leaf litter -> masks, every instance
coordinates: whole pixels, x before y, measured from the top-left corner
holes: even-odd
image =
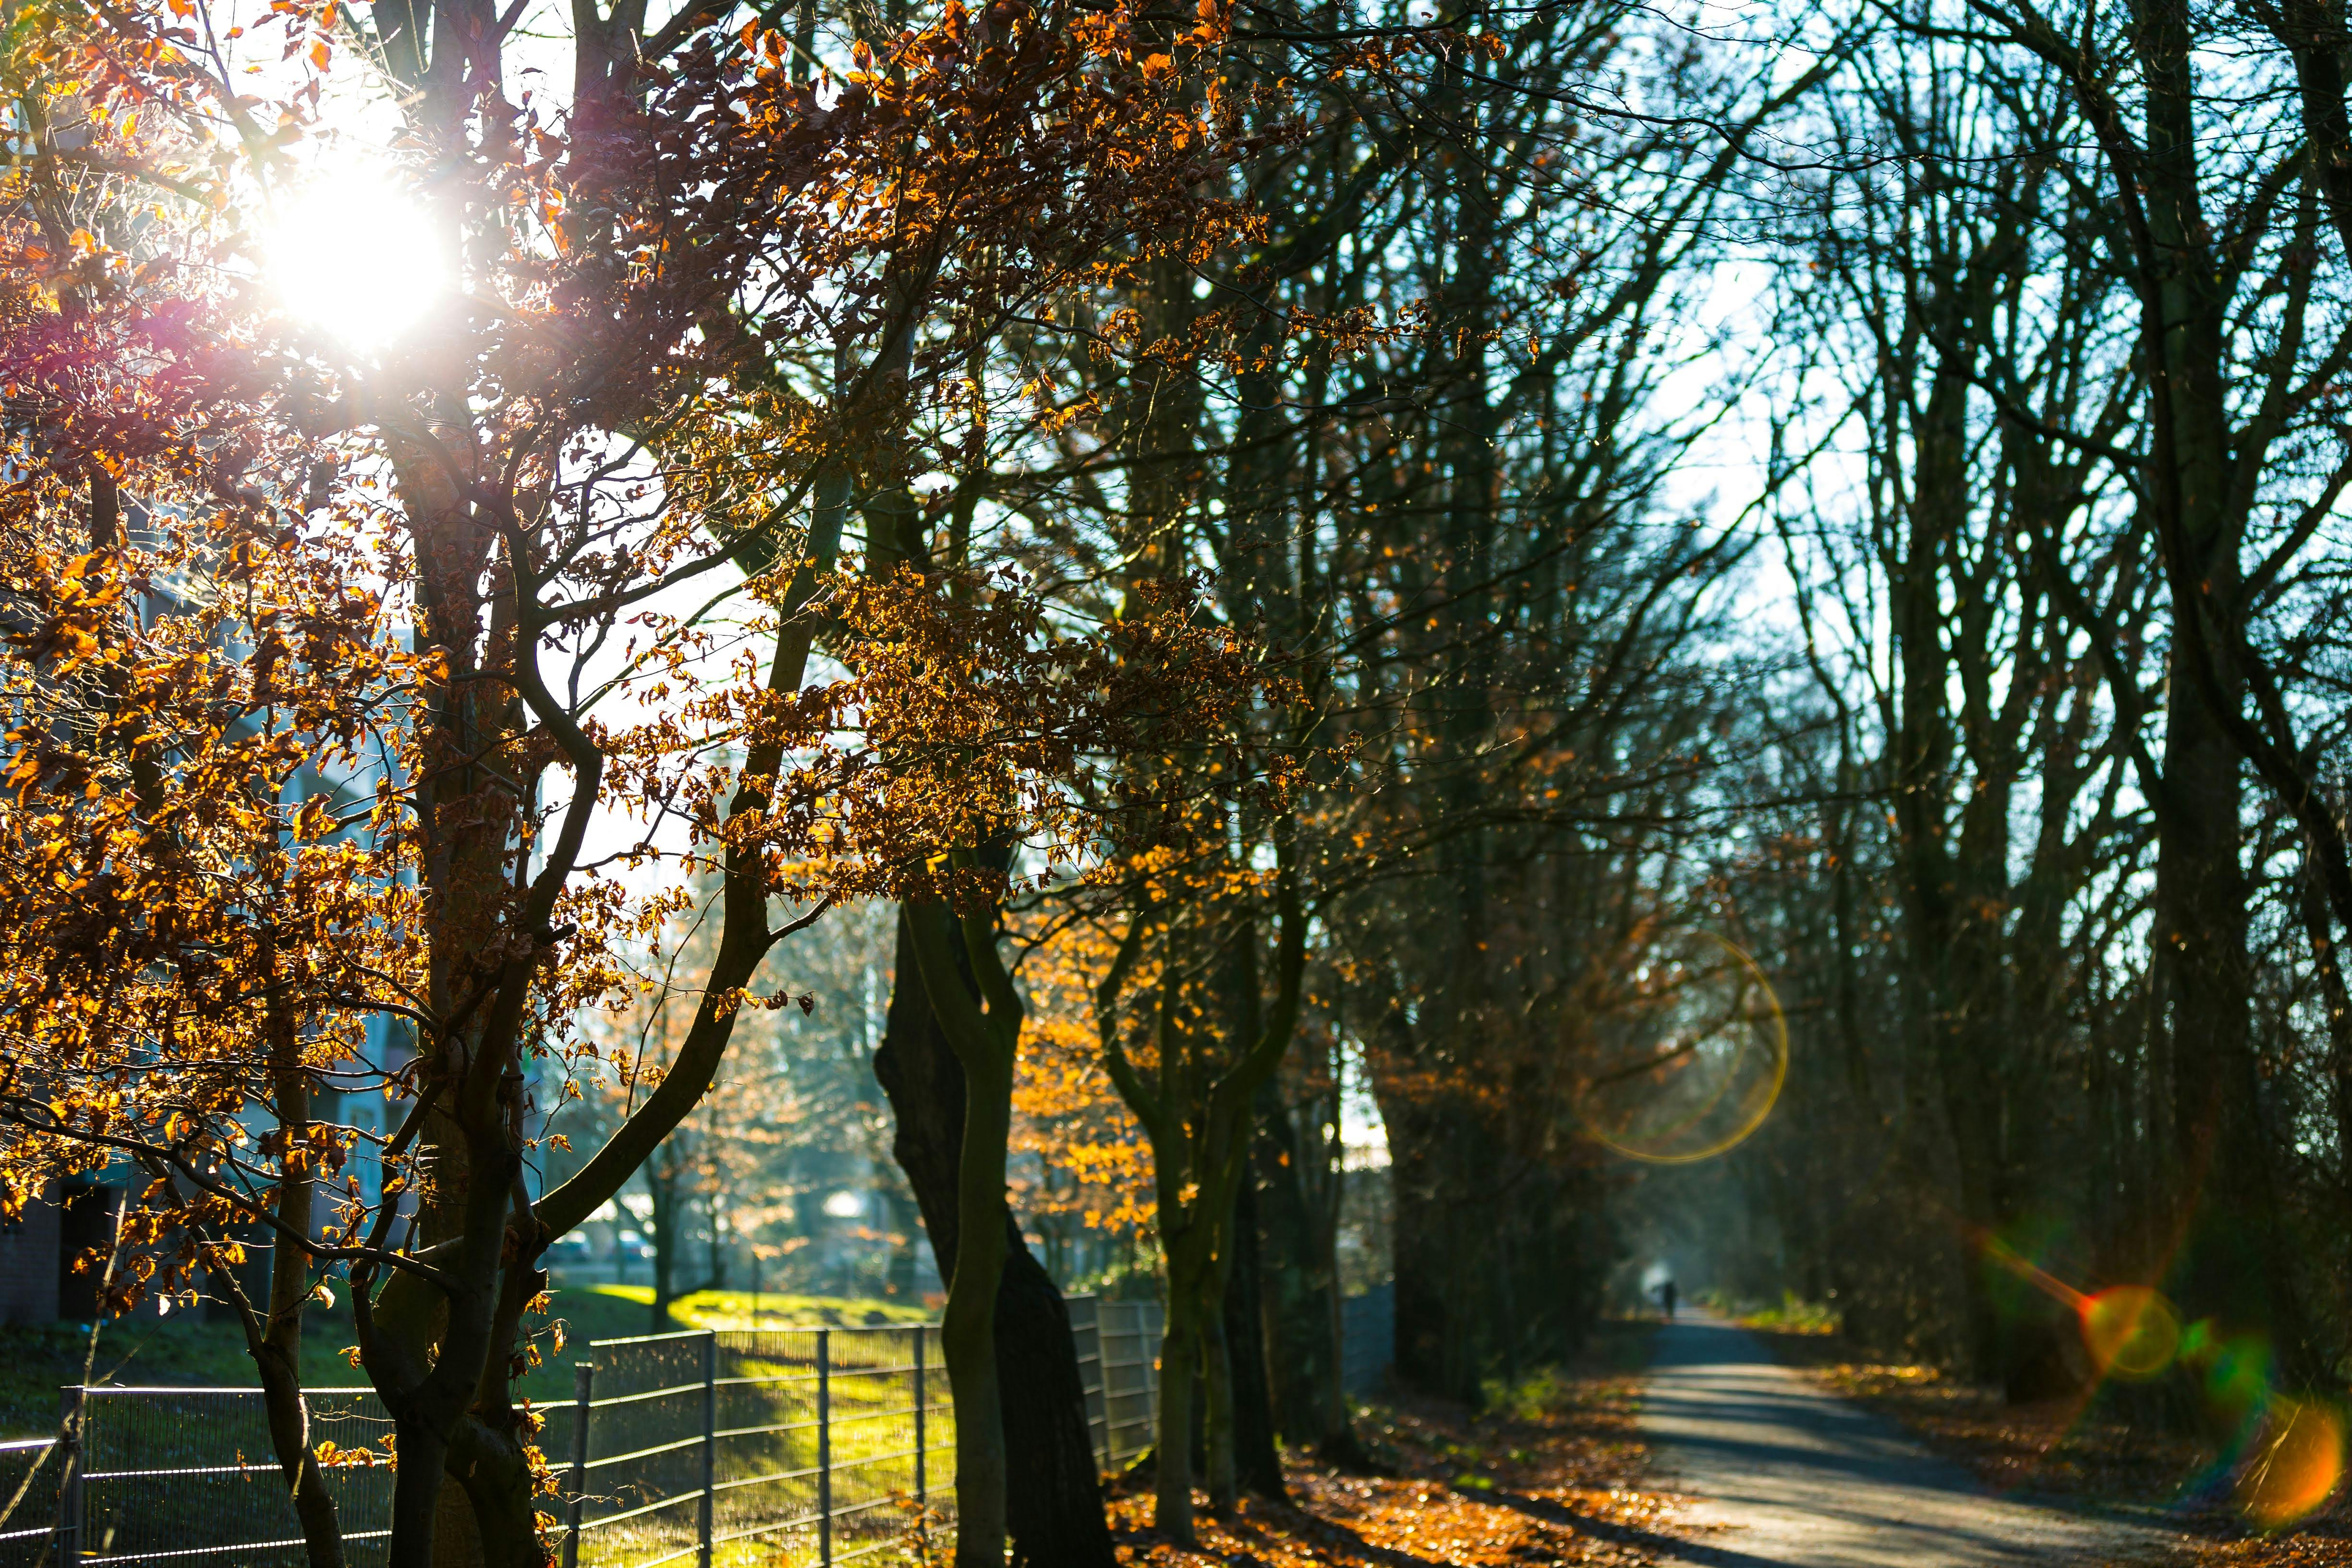
[[[1410,1398],[1365,1410],[1357,1428],[1381,1475],[1295,1460],[1286,1465],[1289,1502],[1246,1498],[1234,1517],[1197,1516],[1198,1550],[1181,1551],[1152,1528],[1148,1480],[1124,1486],[1110,1506],[1118,1555],[1126,1568],[1181,1568],[1202,1557],[1247,1568],[1544,1568],[1558,1564],[1634,1565],[1653,1563],[1675,1541],[1669,1522],[1675,1499],[1643,1481],[1650,1456],[1634,1429],[1639,1375],[1622,1372],[1549,1373],[1511,1390],[1490,1388],[1483,1413],[1441,1401]]]

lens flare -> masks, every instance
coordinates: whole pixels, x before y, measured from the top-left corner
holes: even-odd
[[[2156,1377],[2173,1363],[2181,1349],[2181,1324],[2176,1310],[2159,1293],[2144,1286],[2116,1286],[2080,1300],[2077,1310],[2084,1342],[2099,1373],[2136,1380]]]
[[[1785,1017],[1770,984],[1749,954],[1712,933],[1680,931],[1662,938],[1637,975],[1632,1005],[1614,1010],[1600,1031],[1599,1066],[1580,1088],[1577,1109],[1588,1133],[1600,1144],[1628,1158],[1658,1164],[1691,1163],[1720,1155],[1752,1135],[1772,1110],[1788,1073],[1789,1041]]]
[[[2281,1395],[2272,1401],[2255,1458],[2242,1474],[2237,1486],[2239,1503],[2252,1521],[2265,1530],[2282,1529],[2317,1510],[2334,1492],[2344,1478],[2345,1428],[2341,1415],[2327,1406]]]
[[[2222,1468],[2237,1466],[2236,1499],[2246,1516],[2263,1530],[2283,1529],[2317,1510],[2338,1489],[2346,1475],[2346,1420],[2337,1407],[2278,1393],[2269,1345],[2257,1334],[2225,1334],[2210,1318],[2184,1325],[2172,1303],[2148,1286],[2119,1285],[2086,1296],[2043,1269],[1990,1231],[1978,1230],[1973,1237],[1987,1259],[2074,1310],[2085,1346],[2100,1378],[2148,1379],[2178,1365],[2197,1377],[2209,1416],[2240,1436],[2226,1449]]]
[[[2273,1360],[2267,1342],[2258,1336],[2243,1334],[2223,1337],[2207,1324],[2204,1332],[2196,1336],[2201,1352],[2197,1359],[2203,1367],[2203,1394],[2211,1411],[2231,1425],[2251,1422],[2269,1407],[2271,1391],[2274,1384]]]

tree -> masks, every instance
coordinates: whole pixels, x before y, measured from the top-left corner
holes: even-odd
[[[959,1554],[1003,1555],[1006,1455],[994,1331],[995,1306],[1008,1251],[1004,1227],[986,1221],[1003,1210],[1014,1072],[1027,1009],[998,950],[993,910],[1006,889],[1006,868],[990,866],[1014,824],[1045,874],[1165,831],[1167,802],[1088,787],[1095,769],[1182,744],[1217,722],[1253,689],[1247,655],[1226,637],[1190,626],[1181,597],[1155,609],[1151,595],[1090,644],[1074,639],[1033,647],[1038,612],[993,625],[964,592],[934,600],[940,617],[901,644],[868,639],[860,648],[869,677],[887,667],[907,711],[946,721],[934,746],[964,791],[930,839],[944,847],[940,895],[908,901],[903,912],[908,941],[933,1014],[961,1070],[965,1102],[957,1183],[957,1236],[940,1339],[958,1406]],[[1002,763],[1002,733],[1040,737],[1028,775]],[[922,594],[921,580],[906,577],[893,594]],[[964,987],[967,964],[977,993]]]
[[[2004,310],[2026,342],[2063,346],[2039,292],[1991,298],[1972,314],[1955,293],[1931,329],[1958,397],[1981,397],[2034,519],[2042,586],[2098,661],[2137,787],[2152,806],[2158,869],[2149,927],[2165,1213],[2151,1218],[2153,1268],[2185,1236],[2174,1275],[2190,1311],[2270,1334],[2298,1381],[2317,1375],[2313,1304],[2294,1277],[2300,1245],[2285,1217],[2262,1026],[2244,766],[2249,760],[2305,837],[2317,886],[2329,886],[2340,827],[2324,804],[2322,726],[2297,716],[2290,669],[2331,634],[2326,595],[2310,593],[2324,557],[2318,520],[2341,491],[2340,471],[2307,445],[2339,421],[2327,384],[2348,340],[2324,286],[2335,198],[2302,151],[2340,110],[2297,50],[2313,37],[2283,12],[2230,21],[2158,4],[2114,17],[2072,16],[1988,2],[1954,12],[1926,6],[1902,18],[1907,37],[1948,47],[1994,88],[1991,121],[2014,153],[1986,191],[2010,228],[2008,276],[2063,279],[2095,356],[2073,361],[2116,390],[2053,396],[1987,332]],[[2159,696],[2130,657],[2119,615],[2058,564],[2073,533],[2083,563],[2133,562],[2147,549],[2163,578],[2168,676]],[[2200,152],[2195,125],[2216,97],[2242,102],[2247,82],[2215,80],[2197,51],[2226,37],[2247,44],[2273,105],[2229,151]],[[2090,542],[2117,524],[2075,499],[2102,470],[2129,485],[2130,509],[2113,547]],[[2047,199],[2031,164],[2080,132],[2082,150],[2057,158],[2070,197]],[[1938,186],[1967,187],[1944,132],[1919,141]],[[2232,325],[2255,298],[2280,301],[2251,337]]]
[[[1871,456],[1867,489],[1849,500],[1829,482],[1793,500],[1783,528],[1835,629],[1834,646],[1876,645],[1860,594],[1885,609],[1892,679],[1868,684],[1815,660],[1850,736],[1858,705],[1871,708],[1880,750],[1857,768],[1886,789],[1897,837],[1889,873],[1904,900],[1906,1009],[1951,1134],[1955,1210],[1976,1235],[2022,1237],[2047,1227],[2068,1060],[2065,912],[2088,889],[2119,826],[2115,788],[2143,751],[2104,717],[2102,655],[2076,644],[2078,619],[2096,627],[2103,646],[2143,621],[2147,580],[2132,530],[2112,528],[2115,472],[2106,457],[2051,434],[2079,426],[2111,447],[2135,405],[2131,372],[2116,347],[2112,274],[2084,239],[2089,216],[2054,171],[1986,153],[2008,133],[1998,120],[1914,81],[1917,54],[1896,46],[1820,110],[1843,147],[1889,137],[1921,153],[1916,173],[1898,183],[1841,172],[1820,184],[1819,272],[1787,286],[1841,384],[1824,416],[1853,421]],[[1979,1375],[2026,1397],[2063,1373],[2053,1363],[2057,1302],[2029,1311],[2014,1277],[1982,1258],[1963,1267],[1965,1355]],[[2047,314],[2023,307],[2026,289],[2051,285],[2071,302]],[[1909,1179],[1937,1187],[1926,1149],[1906,1149]],[[2036,410],[2036,423],[2000,418],[1986,404],[1993,404]]]
[[[1022,1456],[1008,1482],[1005,1516],[1014,1555],[1024,1564],[1100,1564],[1113,1558],[1074,1337],[1066,1306],[1053,1279],[1027,1247],[1011,1207],[1003,1205],[1001,1219],[1006,1250],[992,1331],[1008,1450]],[[896,1112],[892,1152],[914,1190],[927,1236],[943,1274],[951,1279],[960,1257],[963,1215],[959,1194],[969,1088],[934,1010],[902,911],[898,921],[897,973],[884,1040],[873,1064]],[[966,995],[978,1004],[975,989],[967,984]]]
[[[168,273],[132,274],[96,240],[84,247],[126,340],[77,344],[21,316],[11,358],[56,434],[38,455],[59,499],[91,467],[129,479],[146,513],[184,505],[193,543],[57,554],[54,533],[23,535],[28,686],[65,696],[121,685],[113,754],[83,754],[68,723],[18,730],[16,845],[28,868],[100,844],[121,864],[175,843],[177,810],[278,836],[262,875],[326,879],[312,950],[389,954],[317,1002],[325,1043],[281,1069],[325,1075],[368,1011],[415,1023],[415,1059],[365,1064],[405,1113],[374,1154],[389,1202],[346,1194],[329,1238],[278,1218],[279,1257],[349,1265],[364,1367],[393,1414],[398,1451],[392,1560],[534,1558],[530,1432],[507,1394],[544,1246],[616,1194],[712,1084],[782,895],[805,904],[929,887],[909,734],[840,746],[883,692],[868,679],[801,689],[828,595],[847,506],[859,493],[890,496],[924,452],[920,419],[1000,321],[1066,289],[1105,250],[1171,229],[1207,243],[1216,221],[1190,188],[1215,138],[1192,111],[1171,108],[1174,72],[1097,22],[1068,31],[1017,6],[971,18],[951,5],[934,26],[866,52],[832,108],[781,61],[785,41],[688,11],[646,47],[590,58],[570,121],[549,126],[497,92],[504,26],[488,14],[440,17],[431,57],[415,11],[382,16],[376,45],[407,82],[414,132],[461,172],[433,187],[468,292],[442,300],[418,339],[359,363],[276,318],[243,326],[229,300],[174,296]],[[234,1073],[175,1101],[138,1096],[144,1056],[179,1044],[161,1029],[68,1038],[26,1064],[9,1107],[26,1171],[114,1152],[145,1165],[144,1239],[185,1234],[214,1261],[227,1216],[268,1224],[352,1130],[320,1128],[293,1096]],[[630,852],[720,878],[720,930],[709,983],[663,1080],[571,1176],[531,1205],[521,1187],[529,1058],[569,1046],[562,1022],[614,983],[604,945],[650,919],[588,863],[591,824],[614,805],[688,825],[684,855],[649,835]],[[131,921],[163,1018],[193,1006],[213,974],[267,998],[271,926],[228,897],[160,932]],[[123,973],[91,966],[78,905],[27,908],[26,1016],[114,989]],[[132,620],[118,584],[182,560],[274,575],[206,621]],[[749,570],[757,657],[719,654],[707,631],[647,607],[658,595]],[[345,812],[271,803],[292,768],[365,747],[373,798]],[[815,338],[847,372],[814,396],[795,389],[791,353]],[[180,57],[158,44],[121,91],[169,105]],[[252,1160],[233,1155],[241,1114],[269,1102],[286,1125]],[[112,796],[82,782],[153,765],[158,788]],[[621,692],[655,705],[635,724],[598,718]],[[306,1515],[314,1557],[334,1559],[334,1521]],[[618,676],[594,666],[614,634],[632,642]],[[363,542],[352,560],[312,547],[342,530]],[[141,742],[163,710],[196,726]],[[302,1466],[300,1433],[280,1431],[281,1463]],[[275,1038],[304,1042],[302,1020],[274,1017]],[[144,447],[121,440],[125,416],[143,416]],[[223,746],[247,724],[255,762]],[[182,335],[143,360],[160,321]]]
[[[1258,1096],[1291,1044],[1298,1010],[1309,920],[1300,894],[1291,823],[1276,816],[1268,831],[1275,865],[1263,891],[1244,870],[1214,861],[1169,864],[1130,903],[1127,931],[1097,993],[1097,1028],[1108,1072],[1150,1142],[1155,1199],[1154,1222],[1166,1270],[1168,1310],[1160,1368],[1160,1416],[1155,1476],[1156,1525],[1179,1543],[1192,1540],[1192,1452],[1196,1422],[1206,1441],[1211,1506],[1225,1511],[1237,1504],[1239,1483],[1234,1443],[1234,1380],[1223,1310],[1234,1258],[1236,1198],[1249,1170]],[[1272,903],[1271,993],[1261,994],[1255,902]],[[1133,986],[1147,999],[1137,1014],[1147,1046],[1131,1050],[1125,994]],[[1206,1389],[1206,1409],[1192,1409],[1196,1376]],[[1208,990],[1231,977],[1234,989],[1213,1002]],[[1152,968],[1147,984],[1136,971],[1148,955]]]

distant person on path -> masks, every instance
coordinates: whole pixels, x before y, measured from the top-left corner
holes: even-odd
[[[1675,1319],[1677,1300],[1677,1289],[1674,1280],[1669,1279],[1659,1288],[1664,1317],[1668,1320]]]

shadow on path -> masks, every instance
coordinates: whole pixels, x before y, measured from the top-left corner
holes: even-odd
[[[1700,1542],[1662,1542],[1664,1561],[1708,1568],[1999,1568],[2035,1565],[2158,1563],[2171,1559],[2160,1534],[2140,1526],[2085,1518],[1988,1492],[1960,1468],[1941,1460],[1868,1412],[1823,1390],[1776,1360],[1756,1336],[1717,1320],[1685,1317],[1660,1331],[1643,1404],[1642,1432],[1655,1452],[1654,1480],[1696,1500],[1685,1520],[1703,1531]]]
[[[1720,1546],[1690,1542],[1632,1526],[1616,1523],[1552,1501],[1495,1489],[1482,1489],[1475,1495],[1482,1500],[1612,1543],[1641,1549],[1671,1563],[1699,1565],[1703,1568],[1780,1568],[1775,1562]]]

